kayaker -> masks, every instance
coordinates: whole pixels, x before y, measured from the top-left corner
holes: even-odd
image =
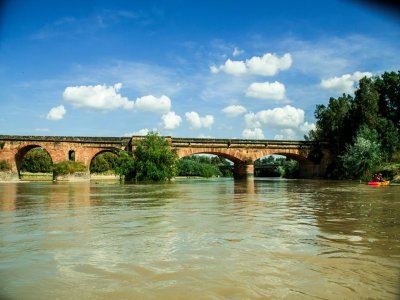
[[[374,175],[373,180],[375,182],[383,182],[384,180],[384,179],[381,173],[378,173]]]

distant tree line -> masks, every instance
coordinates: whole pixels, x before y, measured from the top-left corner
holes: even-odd
[[[293,178],[297,178],[299,175],[299,163],[295,160],[289,158],[273,156],[272,155],[256,160],[254,165],[255,173],[254,175],[257,177],[276,177]]]
[[[400,83],[400,72],[386,72],[381,75],[371,78],[364,77],[359,81],[359,85],[355,92],[354,96],[345,94],[337,98],[331,97],[327,106],[318,104],[315,111],[316,125],[315,130],[311,130],[305,138],[309,140],[320,141],[328,141],[337,145],[338,159],[329,167],[329,177],[334,178],[349,178],[353,179],[370,178],[374,172],[383,169],[389,164],[400,163]]]

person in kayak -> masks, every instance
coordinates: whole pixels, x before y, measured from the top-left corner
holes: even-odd
[[[378,173],[374,175],[373,180],[375,182],[383,182],[384,180],[384,179],[381,173]]]

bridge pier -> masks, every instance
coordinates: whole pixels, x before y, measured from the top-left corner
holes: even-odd
[[[245,161],[235,162],[234,167],[234,177],[237,178],[253,178],[254,176],[254,162],[249,160]]]

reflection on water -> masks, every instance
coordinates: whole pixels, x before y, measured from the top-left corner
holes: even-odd
[[[99,182],[61,183],[0,183],[0,298],[11,299],[263,299],[397,299],[400,295],[399,285],[400,261],[400,186],[376,188],[354,183],[325,181],[266,179],[235,181],[228,179],[181,180],[163,184],[124,184]]]

